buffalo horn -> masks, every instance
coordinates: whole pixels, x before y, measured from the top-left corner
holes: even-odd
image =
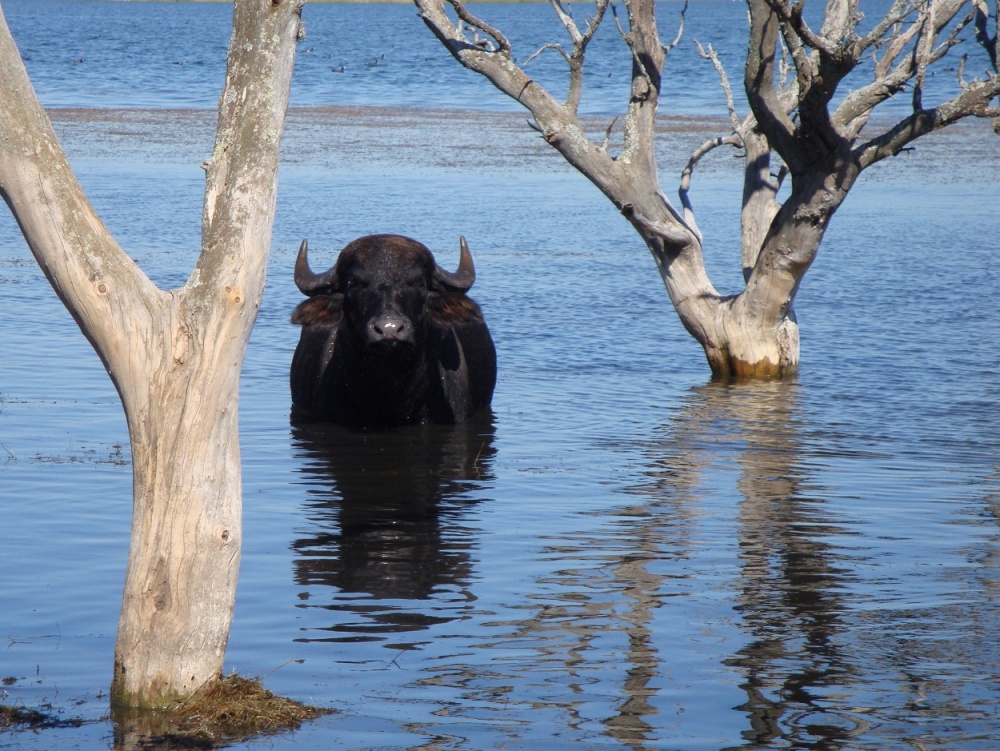
[[[472,257],[464,236],[460,237],[460,262],[457,270],[453,273],[445,271],[440,266],[436,266],[434,278],[438,283],[449,291],[458,292],[466,292],[472,287],[476,277]]]
[[[308,241],[304,239],[301,244],[295,265],[294,280],[298,288],[304,295],[311,296],[333,287],[335,280],[335,268],[321,274],[316,274],[310,268],[307,256],[308,252]]]

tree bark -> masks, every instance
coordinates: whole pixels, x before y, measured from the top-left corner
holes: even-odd
[[[460,0],[448,0],[462,23],[453,23],[441,0],[414,0],[423,21],[462,65],[481,74],[529,110],[541,135],[609,198],[636,229],[653,256],[669,296],[686,330],[703,346],[713,375],[718,378],[773,378],[796,374],[799,361],[799,332],[793,309],[794,296],[818,249],[829,222],[864,168],[903,149],[913,139],[967,116],[1000,116],[990,103],[1000,92],[996,66],[997,35],[990,36],[986,0],[925,0],[914,4],[896,0],[883,20],[863,36],[857,33],[859,0],[828,0],[822,29],[816,33],[803,21],[802,3],[785,0],[747,0],[750,22],[744,83],[752,112],[741,123],[729,96],[733,134],[708,142],[690,161],[681,179],[681,214],[660,190],[655,161],[655,125],[664,60],[669,49],[658,38],[654,0],[625,0],[629,28],[619,30],[632,55],[632,83],[618,155],[588,137],[577,115],[586,45],[604,14],[605,1],[597,0],[595,17],[582,35],[557,0],[550,0],[574,44],[572,54],[563,53],[569,66],[570,96],[562,105],[514,63],[511,43],[496,29],[472,15]],[[700,157],[720,144],[741,147],[745,156],[741,257],[746,286],[738,295],[720,296],[706,274],[702,251],[703,239],[687,192],[692,172]],[[978,43],[989,53],[995,73],[971,82],[960,81],[960,93],[932,110],[922,109],[920,93],[927,70],[961,42],[956,28],[975,20]],[[913,88],[914,113],[896,125],[862,143],[860,134],[874,106],[907,87]],[[836,111],[829,110],[839,84],[865,55],[875,55],[874,82],[849,93]],[[786,174],[792,183],[789,198],[778,202],[779,184]],[[774,154],[780,157],[779,178],[771,175]],[[719,67],[728,94],[728,83],[714,53],[705,55]],[[785,82],[782,67],[787,58],[792,76]],[[964,7],[970,14],[966,22],[955,21]]]
[[[116,647],[112,699],[131,706],[160,707],[190,695],[220,676],[233,611],[240,554],[242,489],[238,429],[238,386],[243,357],[262,295],[276,199],[278,155],[289,93],[302,0],[236,0],[230,53],[214,152],[206,164],[207,180],[200,259],[183,288],[159,291],[111,237],[80,188],[30,83],[1,13],[0,27],[0,189],[40,267],[101,358],[122,400],[132,445],[134,496],[132,536]]]

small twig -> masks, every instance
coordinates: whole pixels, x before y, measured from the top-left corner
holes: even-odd
[[[569,68],[569,85],[566,106],[575,113],[578,109],[583,89],[583,69],[586,50],[596,31],[602,21],[610,0],[596,0],[595,16],[590,19],[584,32],[580,31],[570,12],[564,7],[561,0],[550,0],[551,5],[568,33],[573,45],[572,53],[566,53],[560,45],[546,45],[536,55],[548,47],[553,46],[562,54]]]
[[[961,40],[958,36],[968,25],[973,23],[976,14],[974,9],[966,16],[959,21],[952,30],[947,40],[936,49],[932,57],[932,62],[936,62],[941,59],[949,52],[951,48],[961,44]]]
[[[933,14],[936,6],[932,4],[920,14],[918,25],[920,29],[919,37],[913,51],[913,56],[915,72],[913,79],[912,107],[914,112],[919,112],[923,110],[922,103],[923,89],[934,33]]]
[[[603,143],[601,148],[606,154],[610,143],[610,138],[612,130],[614,126],[618,119],[617,115],[609,124],[606,129]]]
[[[15,644],[30,644],[32,640],[41,639],[56,639],[61,641],[61,629],[58,623],[56,623],[57,633],[53,634],[37,634],[19,638],[7,635],[8,649]]]
[[[873,49],[882,46],[887,42],[884,38],[891,28],[897,27],[910,15],[917,9],[917,2],[910,0],[894,0],[893,5],[880,22],[854,45],[855,54],[859,56],[862,51],[870,47]],[[895,39],[898,35],[898,31],[894,31],[890,39]]]
[[[586,47],[595,33],[601,22],[611,0],[596,0],[595,15],[588,22],[586,30],[581,33],[573,18],[571,12],[565,9],[561,0],[549,0],[560,20],[566,29],[575,47]]]
[[[645,65],[636,51],[632,39],[631,34],[625,31],[618,16],[616,6],[611,5],[612,13],[615,19],[616,25],[622,38],[631,52],[634,64],[646,81],[651,90],[653,86],[652,79]],[[633,74],[633,82],[635,77]]]
[[[302,664],[306,661],[302,658],[291,658],[280,664],[267,673],[260,677],[259,679],[261,682],[279,670],[292,663]]]
[[[714,48],[710,44],[707,51],[696,38],[694,41],[698,48],[699,54],[702,58],[710,60],[713,64],[719,76],[721,85],[725,94],[729,116],[735,132],[739,133],[741,130],[741,123],[737,115],[731,87],[727,74]]]
[[[992,67],[996,72],[1000,63],[998,59],[998,41],[1000,34],[994,35],[991,39],[987,26],[989,19],[989,8],[984,0],[972,0],[975,11],[975,37],[980,46],[986,50],[991,62]],[[1000,30],[1000,20],[998,20],[998,30]]]
[[[693,153],[682,173],[679,195],[684,212],[684,221],[693,232],[697,235],[699,242],[703,242],[703,236],[697,224],[689,194],[691,178],[694,170],[701,158],[713,150],[721,146],[733,146],[739,148],[743,147],[743,140],[737,132],[731,135],[707,140]]]
[[[462,0],[448,0],[449,4],[453,7],[460,20],[472,27],[480,30],[494,39],[498,45],[500,54],[510,57],[512,56],[511,45],[505,36],[497,29],[487,24],[470,13],[465,7]]]
[[[481,470],[480,472],[479,462],[483,452],[486,447],[487,443],[486,441],[483,441],[474,459],[473,463],[473,467],[476,471],[477,477],[481,476]]]
[[[838,51],[838,46],[812,30],[806,23],[802,16],[803,2],[798,2],[793,6],[785,0],[765,0],[782,22],[788,25],[795,35],[803,44],[829,58],[834,57]]]
[[[579,34],[578,29],[573,19],[571,10],[566,10],[560,0],[549,0],[552,6],[560,20],[566,28],[575,43]]]
[[[543,52],[548,49],[554,49],[559,52],[566,61],[569,62],[570,58],[561,45],[557,43],[546,43],[526,59],[524,61],[523,66],[525,67]]]
[[[686,12],[688,8],[688,0],[685,0],[685,3],[680,12],[680,18],[677,32],[673,41],[667,45],[661,45],[665,54],[667,54],[680,43],[684,31],[686,16]]]

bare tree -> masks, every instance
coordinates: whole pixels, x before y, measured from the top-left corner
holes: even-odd
[[[0,12],[0,189],[40,267],[103,361],[124,405],[132,447],[134,494],[132,534],[115,656],[112,699],[132,706],[159,706],[190,695],[220,676],[233,610],[241,544],[241,470],[238,434],[238,387],[242,360],[262,295],[275,210],[277,165],[303,0],[236,0],[231,45],[214,150],[205,164],[207,183],[202,221],[202,252],[183,288],[160,291],[117,244],[94,211],[73,174],[33,88]]]
[[[425,23],[459,62],[489,79],[495,86],[527,108],[543,138],[598,187],[628,219],[648,246],[682,323],[703,347],[716,377],[779,377],[796,373],[799,359],[799,334],[793,310],[793,299],[833,216],[864,169],[905,149],[913,140],[970,116],[999,117],[996,4],[991,15],[986,0],[894,0],[886,16],[862,34],[860,0],[828,0],[819,30],[804,20],[805,0],[747,0],[749,28],[744,83],[751,113],[738,117],[725,73],[711,47],[701,52],[719,68],[728,96],[732,133],[708,141],[692,155],[680,181],[680,209],[659,189],[654,140],[658,100],[666,55],[679,41],[664,45],[657,31],[654,0],[626,0],[627,28],[618,20],[620,35],[632,54],[631,89],[618,153],[612,155],[607,134],[602,141],[588,136],[579,114],[585,53],[598,27],[609,15],[610,0],[596,0],[594,13],[583,28],[559,0],[549,0],[569,35],[570,47],[550,43],[566,58],[569,74],[568,97],[561,103],[515,64],[511,44],[501,31],[471,14],[461,1],[414,0]],[[724,144],[742,149],[745,156],[741,254],[746,288],[737,295],[721,295],[710,282],[703,260],[703,241],[688,194],[692,172],[705,153]],[[926,108],[923,99],[926,79],[957,46],[971,26],[977,43],[987,51],[990,69],[967,81],[964,56],[950,98]],[[913,103],[907,116],[876,128],[870,119],[876,106],[907,90]],[[834,102],[844,78],[870,59],[872,79]]]

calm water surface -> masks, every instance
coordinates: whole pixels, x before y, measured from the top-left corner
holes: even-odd
[[[271,690],[339,710],[295,733],[244,745],[254,749],[994,749],[1000,737],[1000,368],[998,140],[984,126],[964,127],[866,175],[837,217],[797,299],[804,362],[797,382],[727,387],[710,383],[702,354],[676,320],[647,251],[606,200],[544,148],[522,117],[442,55],[408,6],[370,7],[310,7],[287,134],[269,282],[247,358],[241,404],[245,495],[244,558],[226,669],[263,677]],[[11,219],[0,217],[0,504],[1,700],[87,721],[82,726],[0,735],[0,749],[91,749],[116,747],[106,699],[129,533],[131,482],[127,434],[118,399],[96,356],[46,284]],[[79,177],[110,229],[160,286],[183,284],[198,252],[204,159],[210,152],[229,21],[227,6],[6,1],[3,7]],[[356,235],[404,231],[429,244],[447,267],[457,263],[459,234],[469,238],[480,274],[475,289],[498,343],[500,376],[492,413],[467,425],[370,433],[289,425],[287,371],[297,334],[287,318],[300,297],[290,278],[296,247],[308,235],[318,266]],[[694,196],[713,278],[723,290],[739,283],[737,161],[720,154],[696,179]],[[663,175],[668,191],[691,147],[721,127],[719,120],[663,123]],[[738,3],[694,3],[688,23],[723,30],[741,17]],[[545,7],[488,9],[507,25],[527,18],[525,34],[544,31]],[[706,71],[702,90],[689,80],[691,112],[716,117],[714,82]],[[378,50],[427,60],[427,68],[360,67]],[[615,109],[611,94],[595,96],[594,114]]]

